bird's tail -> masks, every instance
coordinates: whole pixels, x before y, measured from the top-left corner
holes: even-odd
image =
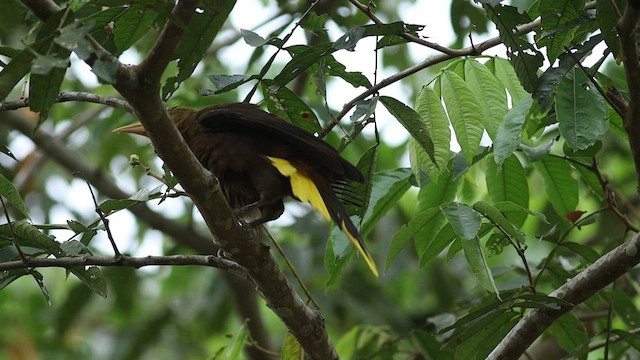
[[[335,194],[329,185],[327,190],[322,185],[320,190],[316,183],[306,175],[302,173],[292,164],[288,160],[274,157],[268,157],[281,174],[289,178],[293,195],[301,201],[310,203],[312,207],[319,211],[327,220],[333,220],[343,231],[362,256],[373,274],[378,278],[379,275],[377,266],[361,238],[358,231]]]

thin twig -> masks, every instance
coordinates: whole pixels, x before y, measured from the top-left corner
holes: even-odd
[[[256,92],[261,80],[266,74],[275,60],[277,56],[282,49],[284,45],[293,35],[295,31],[300,25],[300,21],[308,15],[312,9],[320,0],[316,0],[311,3],[307,10],[304,12],[291,31],[283,38],[282,43],[271,57],[263,67],[259,75],[258,80],[254,86],[249,92],[245,98],[243,102],[248,103]]]
[[[618,342],[619,341],[624,340],[623,338],[617,335],[613,335],[610,339],[599,342],[589,346],[589,352],[591,352],[599,349],[606,346],[607,342],[612,343]],[[640,334],[640,328],[635,329],[625,331],[630,334]]]
[[[116,244],[111,232],[109,225],[109,221],[101,210],[91,185],[89,181],[85,178],[83,174],[79,172],[76,172],[73,174],[79,176],[84,179],[88,187],[93,201],[95,206],[95,211],[98,215],[104,226],[109,240],[114,251],[114,255],[116,259],[123,257]]]
[[[399,34],[399,36],[406,40],[410,42],[416,43],[449,55],[456,56],[461,56],[460,51],[443,46],[436,43],[430,42],[423,39],[410,34]],[[357,8],[370,18],[373,22],[380,25],[385,23],[377,17],[371,10],[369,7],[361,3],[357,0],[349,0],[351,4]]]
[[[287,256],[283,249],[280,245],[273,237],[270,233],[265,226],[261,226],[264,232],[270,239],[276,248],[278,252],[282,257],[285,261],[288,267],[289,268],[311,303],[319,310],[320,308],[319,304],[316,302],[311,293],[300,277],[294,265]]]
[[[595,158],[593,158],[593,162],[591,168],[597,177],[603,191],[607,205],[610,211],[630,230],[636,233],[640,232],[640,228],[636,226],[628,219],[626,215],[621,212],[617,205],[616,200],[616,194],[615,190],[611,187],[609,182],[604,176],[601,172],[598,166]]]
[[[23,252],[19,244],[19,240],[17,235],[14,230],[13,227],[8,211],[3,198],[4,197],[0,196],[0,202],[3,208],[4,213],[6,218],[9,229],[12,235],[12,241],[23,263],[25,264],[29,262],[29,260]]]

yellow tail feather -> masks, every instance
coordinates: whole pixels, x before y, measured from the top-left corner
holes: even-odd
[[[297,197],[300,201],[310,203],[312,207],[319,211],[327,220],[332,220],[327,207],[317,187],[313,181],[299,172],[290,162],[284,159],[272,157],[267,157],[282,175],[290,178],[291,187],[293,195]],[[343,231],[359,252],[363,257],[373,274],[379,278],[377,267],[373,259],[363,246],[358,238],[349,232],[344,220],[343,220],[340,226]]]
[[[344,221],[343,220],[341,227],[343,231],[362,256],[370,269],[375,276],[379,277],[377,266],[375,262],[369,253],[362,246],[359,240],[352,235],[347,229]]]

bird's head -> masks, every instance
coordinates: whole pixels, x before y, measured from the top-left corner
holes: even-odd
[[[197,111],[189,108],[173,107],[168,110],[169,115],[176,125],[178,129],[182,132],[186,127],[189,119],[193,119]],[[118,133],[128,133],[140,135],[147,136],[147,133],[144,127],[140,122],[137,122],[132,124],[119,127],[113,130],[113,132]]]

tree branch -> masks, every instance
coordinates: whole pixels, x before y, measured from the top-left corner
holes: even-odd
[[[425,46],[448,55],[456,57],[460,56],[464,56],[466,54],[460,53],[464,50],[457,50],[453,49],[431,42],[425,40],[410,34],[400,34],[399,36],[408,41]],[[371,19],[374,23],[379,24],[385,24],[376,16],[375,16],[369,7],[363,4],[357,0],[349,0],[349,2],[361,11]]]
[[[164,27],[150,52],[139,66],[137,72],[143,84],[157,86],[159,88],[162,74],[173,57],[176,48],[182,38],[185,28],[195,13],[195,9],[200,0],[181,0],[176,5],[172,11],[170,21],[167,21]],[[176,20],[181,21],[179,25]]]
[[[601,257],[595,262],[549,295],[566,301],[574,305],[570,307],[564,307],[558,310],[542,309],[534,309],[527,313],[503,339],[500,343],[487,358],[492,360],[513,359],[519,358],[527,349],[556,319],[565,314],[628,271],[640,262],[640,234],[636,234],[630,239]]]
[[[637,178],[637,192],[640,192],[640,63],[638,59],[638,53],[635,36],[637,24],[640,18],[640,10],[632,5],[631,1],[626,8],[621,19],[618,22],[617,27],[619,36],[620,48],[620,53],[624,66],[629,97],[627,112],[624,117],[624,127],[628,135],[636,170]]]
[[[81,266],[129,267],[138,268],[149,266],[183,266],[192,265],[214,267],[225,270],[228,270],[235,275],[245,279],[248,276],[245,269],[232,261],[212,255],[183,255],[161,256],[132,257],[123,255],[119,257],[107,256],[86,256],[72,257],[50,258],[27,258],[27,261],[13,261],[0,263],[0,271],[18,269],[24,269],[48,267],[58,267],[68,269]]]
[[[125,101],[119,98],[107,96],[103,96],[86,92],[78,92],[69,91],[65,92],[61,92],[57,97],[56,102],[63,102],[74,101],[94,103],[105,105],[116,108],[122,109],[128,112],[132,113],[133,111],[132,107]],[[17,101],[12,101],[0,102],[0,111],[5,110],[15,110],[20,108],[29,107],[29,99],[25,98]]]

